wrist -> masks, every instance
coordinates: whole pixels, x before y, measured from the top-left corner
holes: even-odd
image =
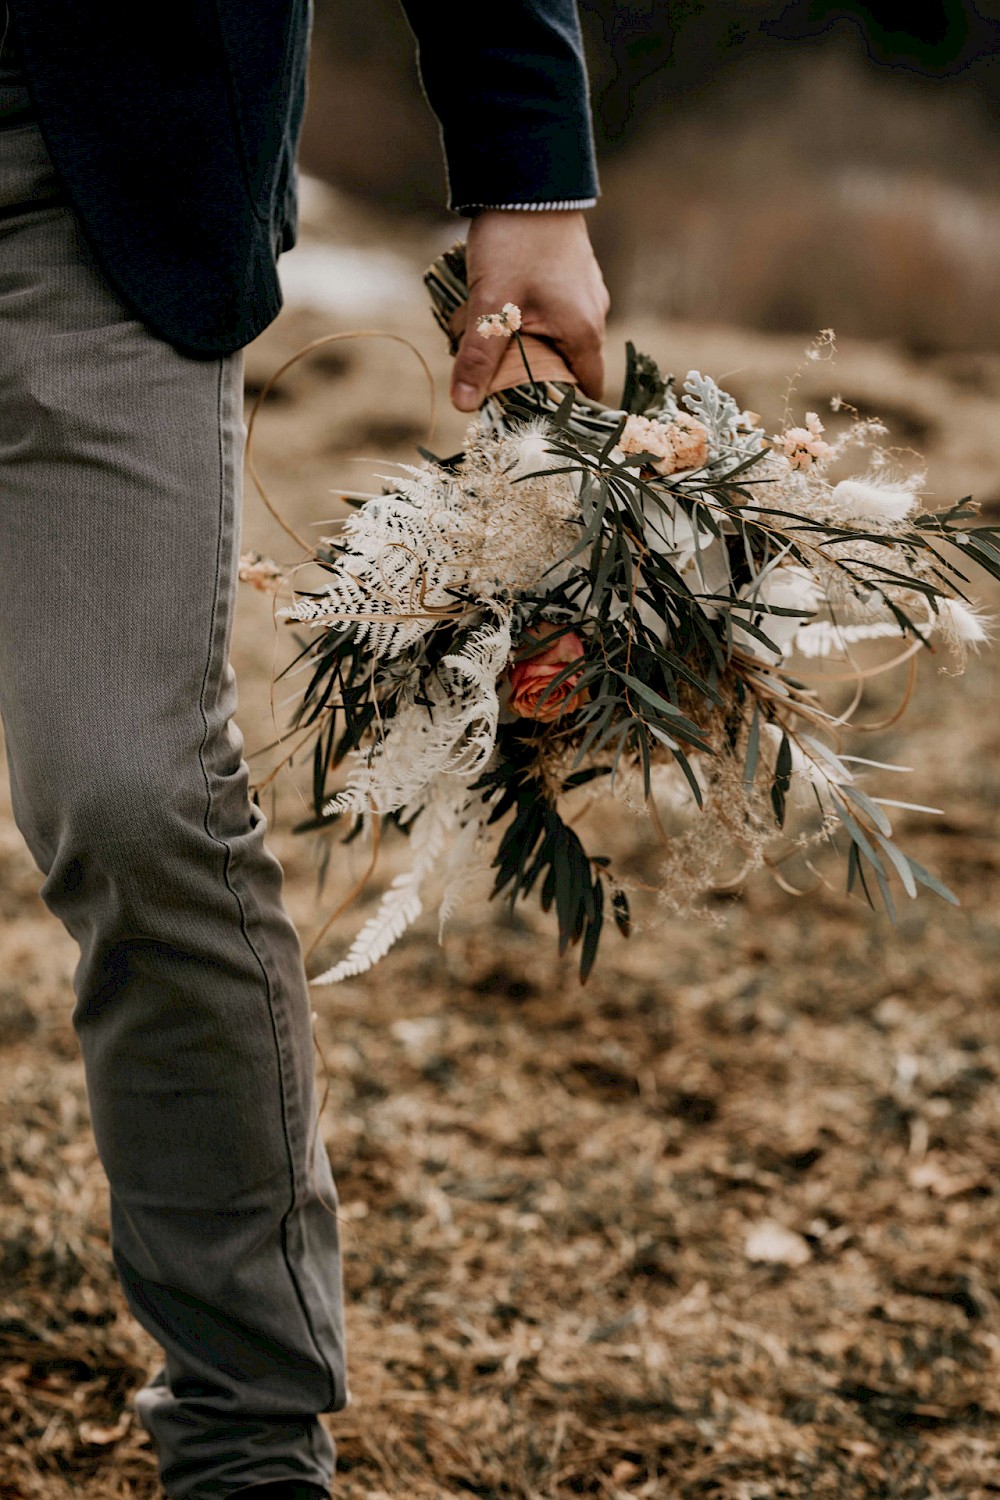
[[[562,254],[566,246],[585,242],[590,245],[589,231],[584,212],[579,210],[545,210],[529,214],[501,209],[484,209],[470,221],[467,237],[470,246],[476,247],[475,254],[482,254],[484,247],[489,246],[491,253],[513,253],[544,257],[547,253]]]
[[[570,220],[583,220],[583,210],[575,207],[562,207],[538,206],[527,213],[519,206],[488,206],[484,205],[472,210],[469,216],[473,223],[483,219],[495,219],[499,221],[524,223],[555,222],[564,222]]]

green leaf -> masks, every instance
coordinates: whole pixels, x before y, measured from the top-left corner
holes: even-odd
[[[618,767],[623,750],[635,724],[642,721],[632,720],[618,726],[616,730],[609,730],[608,734],[602,737],[600,747],[617,738],[617,744],[615,748],[612,763],[611,773],[613,778],[617,773]]]
[[[679,747],[676,740],[674,740],[657,726],[647,720],[645,727],[658,741],[673,752],[679,753]]]
[[[983,550],[996,558],[1000,563],[1000,540],[998,540],[998,534],[992,527],[974,528],[967,533],[973,545],[979,549]]]
[[[744,764],[744,783],[748,788],[754,783],[759,757],[760,707],[758,699],[755,704],[748,735],[747,747]]]
[[[880,870],[876,870],[876,877],[886,910],[893,925],[897,925],[897,916],[891,892],[886,876]]]
[[[958,897],[929,871],[909,855],[904,855],[907,861],[915,879],[956,907],[960,905]]]
[[[856,879],[860,872],[860,865],[857,847],[852,841],[849,846],[846,885],[846,891],[850,894]]]
[[[550,864],[540,895],[540,903],[543,911],[547,912],[551,909],[555,892],[555,873],[554,866]]]
[[[890,839],[886,837],[880,832],[876,831],[875,837],[899,875],[908,896],[914,898],[917,893],[914,875],[907,861],[901,852]]]
[[[596,568],[591,564],[592,583],[588,607],[596,613],[599,609],[601,600],[608,587],[610,578],[618,560],[619,538],[613,535],[600,553],[600,559]],[[599,539],[595,544],[595,556],[599,550]]]
[[[574,389],[570,388],[560,403],[558,408],[551,418],[553,425],[557,428],[562,429],[567,427],[571,416],[576,394]]]
[[[1000,551],[984,540],[975,532],[966,533],[969,541],[963,550],[968,554],[972,554],[975,560],[989,573],[1000,580]]]
[[[782,827],[785,819],[787,794],[789,790],[793,764],[791,744],[787,733],[783,733],[776,758],[774,779],[771,788],[771,800],[777,824]]]
[[[680,767],[691,789],[696,802],[699,808],[703,809],[704,805],[702,791],[687,757],[678,747],[674,747],[674,757],[676,762]],[[650,730],[655,733],[653,726],[649,725]]]
[[[598,876],[593,887],[593,913],[588,920],[583,937],[579,972],[581,983],[585,983],[592,969],[596,956],[603,923],[603,884]]]
[[[850,779],[851,773],[842,758],[837,756],[829,747],[813,735],[800,731],[800,737],[802,741],[815,751],[818,756],[835,772],[846,779]]]
[[[682,727],[700,739],[704,732],[675,706],[642,681],[631,674],[621,671],[616,671],[616,675],[637,693],[645,701],[659,712],[672,720],[679,733]]]
[[[635,735],[642,762],[644,795],[648,800],[651,795],[651,764],[649,740],[646,731],[646,726],[641,719],[636,719],[635,724]]]
[[[875,905],[867,884],[860,858],[858,846],[852,841],[849,848],[848,861],[847,888],[849,893],[852,889],[856,877],[860,884],[866,901],[871,910],[875,910]]]
[[[596,702],[592,701],[581,713],[581,720],[586,723],[588,717],[593,717],[593,722],[587,730],[572,763],[573,768],[580,764],[599,737],[605,738],[611,731],[612,710],[610,706],[601,712],[600,700]]]
[[[880,833],[891,837],[892,827],[890,820],[876,803],[862,791],[852,785],[846,784],[839,789],[857,805],[865,811]]]
[[[725,707],[725,701],[720,693],[689,666],[678,654],[664,647],[650,653],[662,667],[666,667],[691,685],[703,696],[718,707]]]
[[[603,464],[608,462],[610,454],[618,442],[623,432],[627,418],[624,414],[620,421],[615,424],[599,453],[599,461]]]
[[[853,840],[865,854],[874,869],[884,878],[885,870],[874,848],[858,824],[850,814],[838,797],[834,796],[832,800],[835,812],[844,824]]]
[[[666,393],[667,385],[655,361],[649,356],[638,352],[630,340],[626,345],[626,373],[621,402],[622,410],[641,415],[653,407],[662,406]]]

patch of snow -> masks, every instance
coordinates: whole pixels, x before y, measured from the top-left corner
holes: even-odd
[[[425,294],[420,276],[406,260],[392,251],[354,247],[305,240],[281,256],[278,262],[279,276],[286,306],[302,306],[355,318],[413,302]]]

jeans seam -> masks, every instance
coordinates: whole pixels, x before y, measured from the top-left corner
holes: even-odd
[[[305,1325],[329,1382],[331,1407],[337,1400],[336,1382],[332,1368],[323,1352],[302,1290],[288,1254],[287,1228],[298,1197],[298,1181],[289,1125],[285,1064],[275,1010],[271,979],[262,955],[250,934],[245,904],[232,879],[230,872],[232,852],[228,842],[214,833],[211,826],[213,806],[212,787],[205,760],[210,728],[205,699],[213,664],[222,567],[227,477],[235,484],[235,475],[227,476],[223,396],[228,356],[219,360],[216,409],[219,450],[219,516],[214,585],[210,615],[207,659],[197,702],[204,729],[199,751],[199,762],[205,786],[206,804],[203,824],[206,834],[223,852],[223,880],[238,909],[241,934],[259,969],[263,982],[276,1057],[282,1130],[289,1167],[291,1201],[280,1222],[280,1241],[282,1258]]]

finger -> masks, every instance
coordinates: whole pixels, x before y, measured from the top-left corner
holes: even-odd
[[[484,398],[505,351],[507,341],[502,338],[484,338],[476,330],[479,317],[486,313],[496,311],[496,307],[470,303],[467,327],[455,357],[451,382],[451,395],[453,403],[460,411],[470,412],[476,410]]]
[[[585,394],[596,400],[602,400],[605,386],[605,365],[602,351],[599,347],[595,352],[583,353],[569,360],[570,366],[576,375]]]
[[[603,351],[603,340],[596,328],[589,324],[582,326],[553,339],[578,381],[584,393],[599,401],[603,394],[605,382],[605,371]]]

